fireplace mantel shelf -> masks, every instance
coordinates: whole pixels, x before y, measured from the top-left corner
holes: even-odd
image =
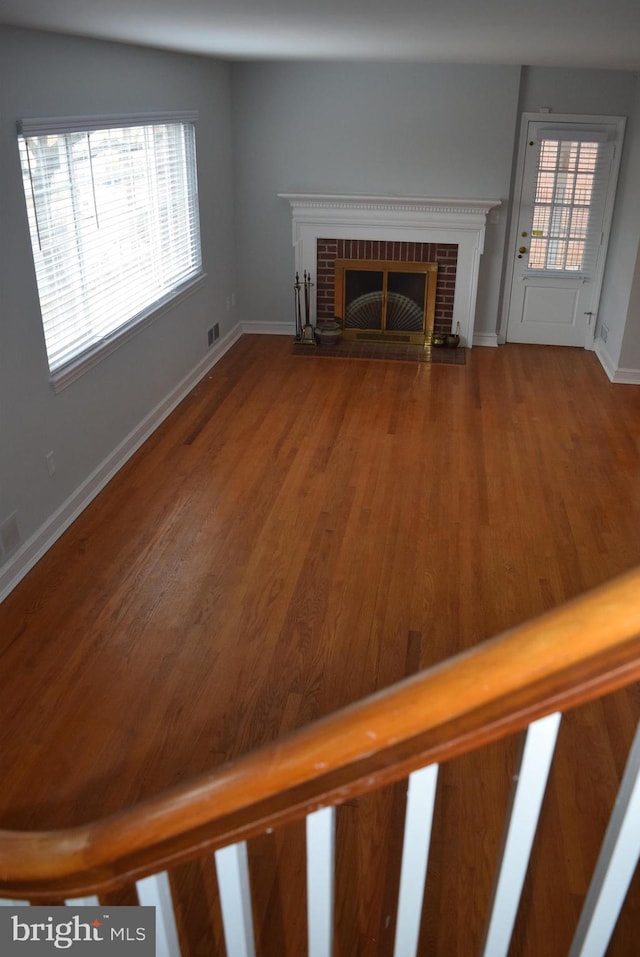
[[[453,310],[453,331],[459,326],[463,345],[472,346],[480,256],[483,252],[487,214],[502,201],[493,199],[347,194],[291,193],[278,193],[279,198],[288,201],[291,208],[293,245],[295,252],[295,269],[301,276],[304,271],[316,275],[316,251],[318,239],[323,238],[451,243],[458,245],[458,261]],[[315,302],[312,306],[312,323],[315,324]]]
[[[421,212],[425,213],[466,214],[479,214],[485,216],[493,208],[500,205],[501,201],[493,199],[485,200],[443,197],[403,196],[384,196],[352,194],[279,193],[279,198],[286,199],[293,207],[315,209],[340,209]]]

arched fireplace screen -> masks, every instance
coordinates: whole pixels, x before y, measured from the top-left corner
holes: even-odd
[[[390,261],[338,259],[335,263],[335,315],[343,321],[344,338],[381,338],[430,344],[434,324],[437,263],[402,263]]]

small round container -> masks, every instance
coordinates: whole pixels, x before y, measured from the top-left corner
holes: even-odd
[[[334,320],[316,326],[316,336],[319,343],[323,345],[332,345],[338,342],[342,336],[342,328],[340,324]]]

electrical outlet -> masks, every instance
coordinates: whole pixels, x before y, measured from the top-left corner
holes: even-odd
[[[216,341],[219,337],[220,333],[219,327],[219,323],[215,323],[213,329],[213,337]]]
[[[210,328],[207,333],[208,337],[208,346],[212,346],[215,337],[214,328]]]
[[[600,336],[602,340],[606,343],[608,335],[608,327],[603,323],[602,323],[600,331]]]
[[[52,450],[45,454],[45,459],[49,476],[52,477],[56,474],[56,465],[54,453]]]

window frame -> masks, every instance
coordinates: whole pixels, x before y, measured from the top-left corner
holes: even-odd
[[[17,123],[18,139],[49,135],[64,135],[75,132],[88,133],[101,130],[180,124],[193,125],[193,167],[188,170],[188,175],[193,177],[195,214],[195,228],[198,257],[197,271],[176,285],[149,305],[123,322],[104,337],[84,348],[54,371],[49,368],[49,381],[57,394],[136,335],[151,325],[155,320],[194,293],[207,277],[203,269],[200,227],[197,157],[197,111],[172,111],[170,112],[36,118],[23,119]],[[40,291],[34,262],[34,278],[40,311],[41,327],[48,363],[49,357],[40,300]],[[26,222],[30,237],[29,244],[33,254],[30,224]]]

